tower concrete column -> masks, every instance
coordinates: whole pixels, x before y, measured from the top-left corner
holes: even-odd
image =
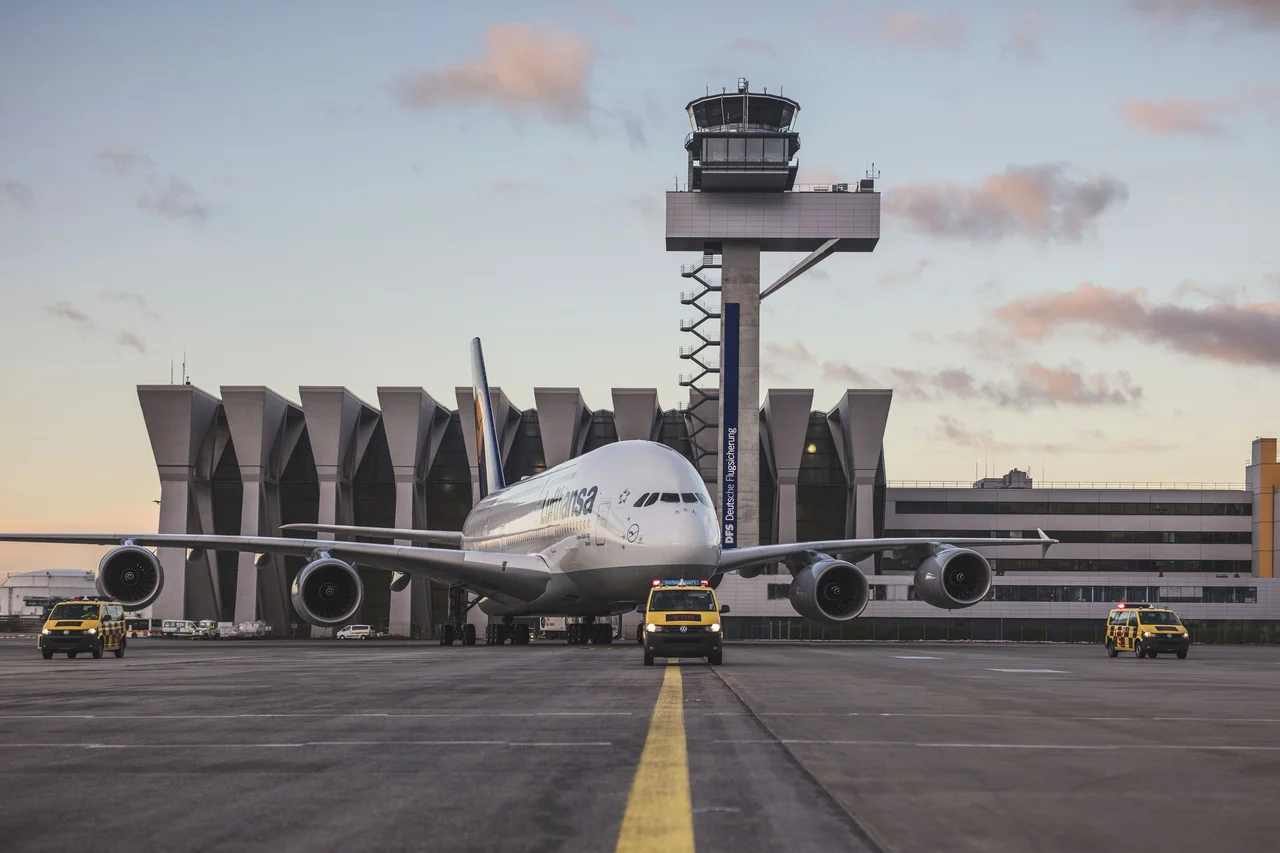
[[[760,243],[753,241],[725,240],[722,245],[721,294],[722,301],[720,399],[719,403],[721,467],[718,482],[722,502],[734,501],[734,507],[722,506],[724,546],[749,547],[759,544],[759,411]]]
[[[161,492],[158,533],[181,534],[212,533],[212,500],[210,478],[215,460],[215,430],[220,404],[216,397],[192,385],[140,385],[137,390],[159,475]],[[194,551],[195,560],[188,562],[186,548],[164,547],[156,551],[164,573],[164,586],[152,609],[153,617],[163,619],[218,618],[218,587],[212,555],[204,551]]]
[[[282,522],[279,487],[281,474],[301,435],[302,412],[300,407],[268,388],[261,386],[223,386],[221,394],[243,484],[240,534],[244,536],[279,536]],[[237,623],[262,619],[279,635],[286,636],[290,616],[286,566],[282,555],[264,554],[256,559],[250,551],[238,554],[234,618]],[[292,430],[287,427],[289,421],[296,425]]]
[[[395,478],[397,528],[428,529],[425,479],[436,456],[451,414],[421,388],[405,387],[378,387],[378,396]],[[406,588],[391,593],[389,634],[402,636],[423,635],[435,630],[430,618],[432,586],[427,579],[414,577]],[[412,544],[407,540],[396,540],[398,544]]]
[[[852,538],[871,538],[875,537],[874,502],[876,479],[882,457],[883,439],[892,398],[892,390],[868,390],[847,390],[836,407],[828,413],[828,422],[849,487],[846,514],[846,536]],[[874,572],[875,557],[867,557],[857,563],[864,572]]]
[[[319,484],[318,524],[354,525],[353,478],[376,427],[379,412],[345,388],[333,386],[308,386],[298,389],[313,453]],[[311,637],[332,636],[333,629],[312,627]],[[319,533],[317,539],[335,539],[332,533]]]

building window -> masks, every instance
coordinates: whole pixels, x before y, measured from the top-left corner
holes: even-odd
[[[785,600],[789,599],[791,584],[787,583],[769,583],[767,586],[767,598],[770,600]]]

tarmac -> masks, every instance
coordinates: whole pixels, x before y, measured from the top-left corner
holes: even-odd
[[[642,849],[650,825],[666,850],[915,851],[1271,850],[1280,832],[1280,647],[1193,646],[1188,660],[1108,658],[1100,646],[1008,644],[728,644],[723,668],[687,660],[676,669],[643,666],[635,643],[592,648],[538,641],[529,646],[465,647],[391,641],[132,641],[124,659],[41,660],[31,639],[0,641],[0,836],[11,850],[138,850],[621,851]]]

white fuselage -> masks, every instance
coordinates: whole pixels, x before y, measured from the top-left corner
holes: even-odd
[[[524,605],[488,599],[479,604],[482,610],[493,615],[600,615],[625,611],[645,600],[654,578],[710,579],[720,559],[720,537],[717,517],[698,471],[683,456],[663,445],[646,441],[626,441],[605,446],[490,495],[479,502],[463,523],[463,549],[543,556],[552,572],[544,595]],[[657,500],[637,507],[638,498],[657,493]]]

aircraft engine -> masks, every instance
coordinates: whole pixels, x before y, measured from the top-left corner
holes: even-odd
[[[292,602],[297,612],[309,623],[318,627],[330,627],[343,624],[354,616],[360,608],[364,594],[363,584],[356,569],[343,561],[330,557],[324,557],[308,564],[297,574],[291,589]]]
[[[159,595],[163,586],[163,573],[159,560],[151,550],[130,544],[111,549],[100,561],[96,578],[96,586],[100,595],[112,597],[130,611],[139,610],[151,604]]]
[[[802,616],[812,621],[833,626],[856,618],[865,608],[869,599],[869,584],[862,572],[849,562],[826,558],[812,563],[793,576],[789,598],[794,609]]]
[[[923,561],[917,569],[914,580],[916,597],[935,607],[951,610],[970,607],[984,599],[990,589],[992,581],[991,567],[983,556],[972,550],[960,548],[946,548]]]

